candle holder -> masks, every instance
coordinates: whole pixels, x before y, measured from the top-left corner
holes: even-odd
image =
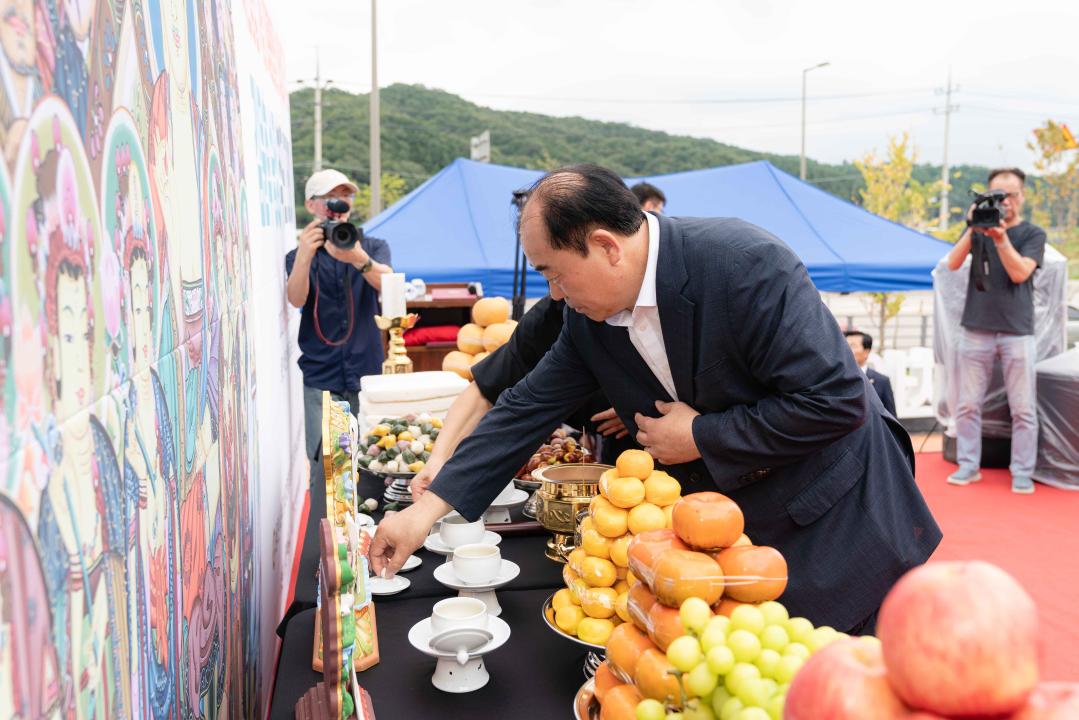
[[[413,369],[412,360],[408,357],[403,337],[404,331],[412,328],[420,316],[415,313],[410,313],[403,316],[395,317],[374,316],[376,324],[380,329],[388,331],[389,337],[387,356],[382,366],[382,374],[390,374],[411,373]]]

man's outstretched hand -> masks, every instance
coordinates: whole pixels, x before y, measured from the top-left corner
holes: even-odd
[[[370,549],[369,556],[373,572],[380,577],[390,577],[396,574],[414,551],[421,547],[434,523],[454,508],[432,492],[425,492],[416,503],[402,511],[385,517],[379,524]]]

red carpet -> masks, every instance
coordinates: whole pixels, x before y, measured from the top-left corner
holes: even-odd
[[[1044,648],[1043,679],[1079,681],[1079,514],[1079,492],[1064,491],[1037,484],[1034,495],[1022,496],[1010,493],[1010,474],[1005,470],[982,470],[983,480],[970,486],[958,487],[947,485],[946,478],[957,466],[943,460],[941,453],[925,453],[917,455],[917,481],[945,536],[932,560],[984,560],[996,564],[1015,576],[1034,598],[1039,608]]]

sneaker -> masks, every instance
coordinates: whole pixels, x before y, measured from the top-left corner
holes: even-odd
[[[976,469],[968,469],[960,468],[947,478],[947,482],[952,485],[963,486],[981,480],[980,472]]]
[[[1033,478],[1021,476],[1014,476],[1012,480],[1012,492],[1018,494],[1031,494],[1035,491]]]

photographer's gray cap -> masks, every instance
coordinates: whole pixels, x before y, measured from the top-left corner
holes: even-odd
[[[305,185],[305,200],[325,195],[337,187],[343,185],[349,187],[353,193],[358,193],[358,187],[353,183],[341,172],[333,169],[324,169],[310,176]]]

